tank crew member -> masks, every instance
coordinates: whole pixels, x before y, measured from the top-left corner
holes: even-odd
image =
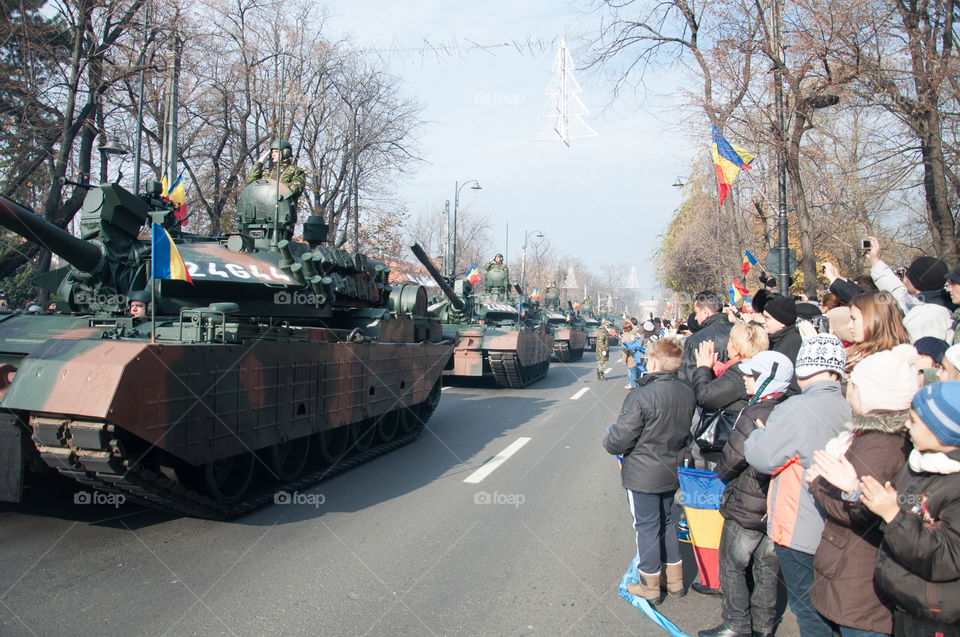
[[[268,179],[276,174],[276,164],[280,163],[280,181],[289,188],[292,194],[292,202],[295,203],[305,188],[305,171],[292,162],[292,146],[288,140],[280,139],[271,144],[270,149],[264,152],[254,165],[253,169],[245,183],[249,184],[259,179]]]
[[[128,296],[128,304],[129,314],[134,318],[141,318],[145,317],[150,299],[149,294],[144,290],[138,290],[136,291],[131,291]]]
[[[497,253],[492,261],[485,266],[485,270],[488,271],[495,269],[502,270],[509,272],[508,268],[503,262],[504,258],[502,254]]]
[[[559,296],[560,292],[556,282],[552,281],[546,288],[546,293],[553,293]]]
[[[609,340],[608,321],[605,319],[601,321],[595,342],[595,348],[597,363],[597,378],[601,380],[606,380],[604,375],[609,356]]]

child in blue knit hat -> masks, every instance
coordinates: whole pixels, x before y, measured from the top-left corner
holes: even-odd
[[[891,483],[881,484],[871,476],[863,476],[860,483],[861,501],[883,520],[884,538],[878,553],[874,581],[879,591],[895,602],[894,635],[960,635],[960,381],[947,381],[924,386],[914,397],[908,427],[914,447],[906,465]]]

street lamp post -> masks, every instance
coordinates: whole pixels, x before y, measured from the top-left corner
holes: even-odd
[[[520,287],[524,294],[526,294],[525,281],[525,257],[528,239],[528,235],[532,234],[536,237],[543,237],[542,231],[537,230],[533,231],[524,231],[524,239],[521,252],[521,276]]]
[[[457,253],[457,217],[459,197],[460,191],[466,186],[472,183],[471,189],[476,190],[482,189],[477,179],[471,179],[460,184],[460,182],[455,182],[455,192],[453,222],[452,243],[452,255],[450,271],[450,276],[455,276],[455,269]]]

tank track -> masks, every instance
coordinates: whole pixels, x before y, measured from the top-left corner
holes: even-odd
[[[516,352],[510,351],[490,351],[488,355],[488,360],[496,382],[500,387],[509,388],[522,388],[545,377],[549,367],[549,359],[540,363],[527,366],[521,365]]]
[[[577,349],[571,349],[570,346],[569,341],[554,342],[553,355],[561,362],[570,362],[580,360],[583,355],[583,348]]]
[[[430,408],[429,402],[418,405],[415,411],[417,422],[413,431],[377,445],[354,455],[346,455],[333,464],[324,466],[285,483],[274,482],[254,488],[240,502],[225,504],[174,480],[150,468],[138,465],[135,459],[127,456],[117,439],[105,440],[97,448],[72,446],[64,439],[59,447],[37,445],[42,458],[62,474],[75,480],[79,483],[102,492],[124,495],[125,500],[154,509],[185,516],[219,520],[232,519],[272,503],[278,491],[301,491],[411,442],[419,437],[436,405]],[[70,439],[86,440],[91,437],[70,435]],[[69,423],[67,429],[80,423]],[[92,423],[81,423],[88,427]]]

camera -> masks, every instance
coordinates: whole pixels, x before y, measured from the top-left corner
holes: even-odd
[[[867,252],[872,249],[872,241],[869,239],[862,239],[861,242],[861,247],[862,251]]]

